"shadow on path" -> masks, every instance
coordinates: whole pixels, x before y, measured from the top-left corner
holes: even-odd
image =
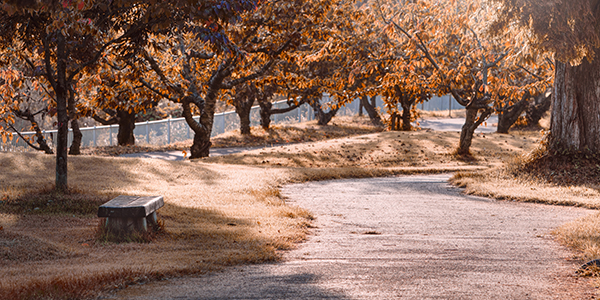
[[[560,224],[588,214],[593,211],[579,208],[499,201],[461,195],[460,189],[447,185],[448,175],[425,175],[384,178],[328,181],[289,185],[282,189],[289,205],[299,205],[312,211],[316,217],[315,229],[307,241],[294,250],[286,252],[281,263],[236,267],[198,278],[186,278],[131,288],[121,292],[118,299],[144,299],[150,296],[156,299],[441,299],[576,299],[579,292],[568,285],[575,266],[566,260],[570,255],[568,251],[553,241],[549,232]]]

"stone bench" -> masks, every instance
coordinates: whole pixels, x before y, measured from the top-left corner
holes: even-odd
[[[121,195],[100,206],[98,210],[98,217],[102,218],[106,218],[106,226],[109,231],[123,232],[144,231],[148,231],[148,224],[157,224],[157,218],[156,211],[164,205],[163,196],[157,196],[144,197],[138,196],[127,196]]]

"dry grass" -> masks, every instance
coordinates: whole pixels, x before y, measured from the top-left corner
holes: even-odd
[[[600,160],[597,156],[582,153],[560,154],[550,154],[541,146],[526,155],[516,156],[505,165],[490,171],[460,172],[454,175],[451,182],[466,189],[466,193],[476,195],[509,200],[584,207],[594,209],[600,209]],[[565,245],[576,251],[575,259],[588,260],[600,258],[600,212],[574,221],[561,226],[553,232],[557,239]],[[600,277],[599,269],[583,274]]]
[[[86,191],[87,196],[78,198],[82,202],[90,201],[96,203],[120,194],[133,195],[165,195],[166,203],[158,215],[165,222],[166,233],[157,237],[152,243],[133,243],[119,244],[98,242],[94,237],[98,220],[88,211],[29,210],[30,204],[39,205],[47,202],[32,201],[21,206],[14,204],[19,199],[27,203],[27,196],[42,191],[53,181],[54,169],[53,157],[26,153],[0,153],[0,184],[2,199],[0,221],[2,228],[0,238],[0,278],[0,293],[3,299],[42,298],[79,298],[97,295],[99,290],[121,287],[130,283],[163,277],[205,272],[234,264],[270,261],[279,258],[278,250],[293,247],[294,243],[302,240],[311,215],[302,209],[287,206],[279,196],[278,187],[289,176],[287,170],[213,165],[196,162],[174,162],[145,159],[131,159],[88,157],[70,157],[69,184],[80,191]]]
[[[0,207],[0,252],[0,278],[0,294],[7,298],[79,298],[94,297],[99,291],[127,286],[134,283],[166,277],[213,271],[228,265],[278,260],[280,250],[289,248],[304,238],[312,217],[308,211],[286,205],[278,192],[283,183],[343,178],[355,178],[403,174],[487,170],[491,166],[499,166],[516,155],[527,153],[537,145],[541,136],[534,132],[519,132],[509,135],[497,134],[475,135],[472,148],[475,160],[462,161],[450,154],[458,142],[458,133],[425,131],[399,132],[383,132],[369,125],[367,118],[337,118],[332,122],[340,126],[318,127],[312,123],[276,128],[268,132],[255,129],[252,137],[242,137],[236,133],[228,133],[215,140],[216,145],[236,146],[240,143],[259,145],[297,141],[302,143],[257,150],[246,153],[193,161],[168,161],[86,156],[69,158],[70,185],[76,189],[72,195],[52,195],[47,191],[54,179],[54,157],[28,153],[0,153]],[[119,194],[148,196],[163,195],[167,204],[159,211],[159,218],[165,222],[165,233],[155,237],[151,243],[105,243],[96,239],[97,220],[93,211],[98,204]],[[31,254],[23,257],[15,254],[26,248]],[[103,155],[116,155],[110,151],[101,151]],[[456,179],[466,180],[470,176],[462,175]]]
[[[521,154],[531,150],[537,144],[541,137],[538,133],[527,132],[510,134],[476,134],[471,150],[476,160],[466,162],[457,159],[451,154],[458,144],[459,132],[437,132],[426,130],[419,131],[403,132],[389,131],[309,143],[297,144],[255,150],[243,153],[204,159],[205,162],[232,164],[290,167],[295,168],[376,168],[403,167],[454,168],[458,166],[478,165],[487,166],[502,165],[504,161],[517,154]]]
[[[553,232],[559,239],[563,243],[572,248],[577,250],[577,258],[587,261],[594,259],[600,258],[600,231],[597,229],[600,228],[600,213],[598,214],[593,214],[563,225]]]
[[[457,186],[465,188],[467,194],[475,195],[494,198],[502,200],[509,200],[557,205],[563,205],[576,206],[596,209],[600,209],[600,192],[595,188],[577,185],[561,186],[541,181],[528,176],[516,176],[510,173],[505,168],[501,167],[489,171],[467,172],[458,172],[452,177],[450,181]]]
[[[578,260],[582,263],[600,258],[600,231],[597,229],[600,228],[600,213],[595,213],[563,225],[551,232],[557,237],[558,241],[574,250],[575,254],[573,259]],[[578,270],[579,275],[583,277],[592,277],[592,283],[596,288],[600,286],[600,268],[594,266],[587,268],[582,268]]]
[[[312,121],[298,124],[276,125],[272,125],[269,130],[265,131],[260,127],[252,127],[252,135],[246,136],[242,136],[238,130],[228,132],[211,138],[212,147],[216,148],[270,146],[293,143],[312,142],[326,140],[334,138],[359,135],[376,132],[380,132],[384,129],[372,125],[368,118],[352,117],[336,117],[330,125],[326,126],[320,126],[316,125],[316,121]],[[131,146],[115,146],[88,148],[81,149],[84,155],[107,156],[118,156],[123,154],[132,153],[164,151],[170,151],[175,150],[188,151],[191,146],[192,140],[185,141],[163,146],[148,145],[144,144]]]

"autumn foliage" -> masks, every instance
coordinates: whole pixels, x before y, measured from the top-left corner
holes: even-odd
[[[218,101],[224,101],[236,107],[242,121],[244,134],[250,134],[248,108],[257,103],[262,107],[263,127],[268,128],[270,115],[279,112],[269,105],[272,98],[287,98],[291,110],[306,102],[315,109],[320,124],[326,124],[340,107],[359,97],[375,124],[402,122],[394,129],[411,130],[415,105],[435,95],[451,95],[468,110],[457,153],[468,156],[474,130],[493,113],[498,113],[508,127],[539,98],[547,95],[552,84],[554,65],[550,55],[534,49],[560,50],[542,39],[542,31],[536,31],[538,19],[533,18],[533,31],[522,30],[528,10],[516,13],[524,5],[520,0],[503,1],[463,0],[350,1],[334,0],[287,1],[222,0],[218,1],[66,0],[62,1],[5,1],[0,8],[1,27],[0,50],[2,54],[0,115],[5,126],[0,126],[0,135],[5,140],[13,136],[10,127],[23,112],[38,113],[28,107],[29,98],[24,96],[24,87],[35,90],[41,109],[56,117],[56,125],[59,130],[57,151],[57,186],[66,187],[67,124],[76,129],[79,117],[92,117],[102,124],[120,124],[119,144],[126,145],[136,143],[132,133],[136,117],[154,109],[159,101],[170,101],[182,107],[182,113],[194,134],[191,158],[208,157],[215,108]],[[590,56],[597,39],[574,34],[569,36]],[[385,120],[368,100],[378,96],[383,98],[389,118]],[[320,103],[325,93],[334,100],[327,104]],[[573,26],[588,27],[587,17]],[[569,59],[580,59],[582,55],[569,54]]]

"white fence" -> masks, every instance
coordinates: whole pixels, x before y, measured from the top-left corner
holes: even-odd
[[[162,120],[136,123],[134,133],[137,144],[164,145],[189,140],[193,137],[193,133],[183,118],[170,118]],[[80,128],[83,135],[81,147],[112,146],[117,144],[118,125]],[[271,115],[272,124],[283,124],[298,123],[313,120],[315,115],[311,106],[305,104],[296,109],[284,114]],[[215,114],[212,136],[240,128],[240,121],[235,111]],[[418,107],[424,110],[447,110],[459,107],[459,104],[448,96],[435,97]],[[6,144],[0,144],[0,151],[27,151],[28,145],[15,135],[12,141]],[[338,110],[337,116],[350,116],[358,114],[359,104],[358,99]],[[258,126],[260,122],[260,108],[256,106],[251,109],[251,126]],[[55,140],[56,130],[47,130],[44,134],[49,144],[55,146]],[[287,101],[274,102],[273,108],[287,108]],[[383,111],[383,102],[379,97],[376,102],[378,107]],[[33,136],[35,132],[21,132],[25,136]],[[72,130],[69,128],[69,145],[72,140]],[[325,103],[331,99],[325,98]]]

